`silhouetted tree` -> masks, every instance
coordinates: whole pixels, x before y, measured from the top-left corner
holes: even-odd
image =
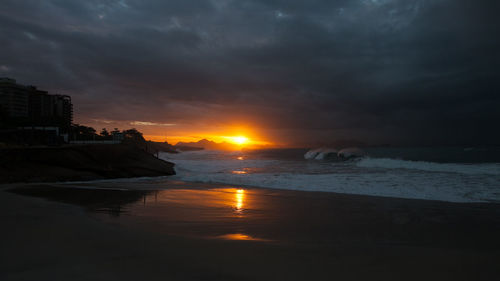
[[[77,124],[73,124],[72,126],[73,132],[75,135],[76,140],[94,140],[96,136],[97,136],[96,131],[94,128],[82,125]]]
[[[124,136],[125,139],[131,140],[137,142],[145,142],[145,140],[142,133],[137,130],[138,129],[133,128],[131,129],[125,130],[122,132]]]
[[[107,138],[111,135],[110,134],[107,130],[106,128],[102,128],[101,132],[100,133],[101,136]]]

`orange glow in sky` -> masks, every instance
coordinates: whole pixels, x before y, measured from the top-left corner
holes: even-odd
[[[224,137],[227,138],[229,142],[239,145],[243,145],[249,142],[249,139],[247,137],[243,136],[233,136],[229,137]]]
[[[278,145],[261,134],[258,128],[254,128],[251,124],[237,124],[217,125],[213,126],[196,124],[185,124],[163,123],[140,121],[120,121],[93,119],[86,122],[83,119],[80,123],[92,126],[99,132],[101,128],[106,128],[110,131],[117,127],[120,130],[135,128],[143,133],[144,139],[159,142],[167,142],[171,144],[175,144],[179,142],[197,142],[204,139],[218,143],[226,142],[237,146],[240,148],[256,148],[274,146]]]
[[[175,134],[156,135],[144,133],[144,137],[148,140],[162,142],[166,141],[171,144],[175,144],[179,142],[195,142],[204,139],[218,143],[222,143],[224,142],[236,145],[242,148],[249,148],[269,146],[275,145],[274,143],[264,140],[248,129],[243,130],[231,130],[223,131],[218,134],[215,132],[198,133],[188,132],[175,132]]]
[[[196,142],[200,140],[205,139],[218,143],[226,142],[237,146],[240,148],[254,148],[274,146],[274,143],[268,141],[260,140],[240,135],[234,136],[224,136],[208,134],[200,134],[183,136],[179,135],[169,135],[165,136],[151,135],[144,134],[145,139],[160,142],[166,141],[171,144],[175,144],[179,142]]]

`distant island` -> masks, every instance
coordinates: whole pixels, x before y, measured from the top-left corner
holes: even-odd
[[[174,147],[182,151],[195,150],[199,150],[203,149],[210,150],[237,150],[241,148],[240,146],[227,142],[223,142],[219,143],[205,139],[203,139],[196,142],[178,142]]]

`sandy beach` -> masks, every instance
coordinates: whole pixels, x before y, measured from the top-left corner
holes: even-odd
[[[139,182],[135,183],[103,182],[68,184],[38,184],[18,186],[16,193],[6,191],[10,186],[3,186],[0,196],[2,222],[0,280],[331,280],[495,280],[500,274],[498,263],[500,259],[500,207],[494,204],[457,204],[434,201],[412,200],[315,192],[304,192],[165,181],[161,183]]]

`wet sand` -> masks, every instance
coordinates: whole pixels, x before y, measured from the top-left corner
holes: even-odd
[[[0,205],[2,218],[0,280],[424,280],[497,280],[500,274],[500,206],[496,204],[464,204],[313,192],[302,192],[218,185],[192,184],[162,180],[158,182],[113,182],[66,184],[43,184],[25,185],[13,192],[0,191]]]

